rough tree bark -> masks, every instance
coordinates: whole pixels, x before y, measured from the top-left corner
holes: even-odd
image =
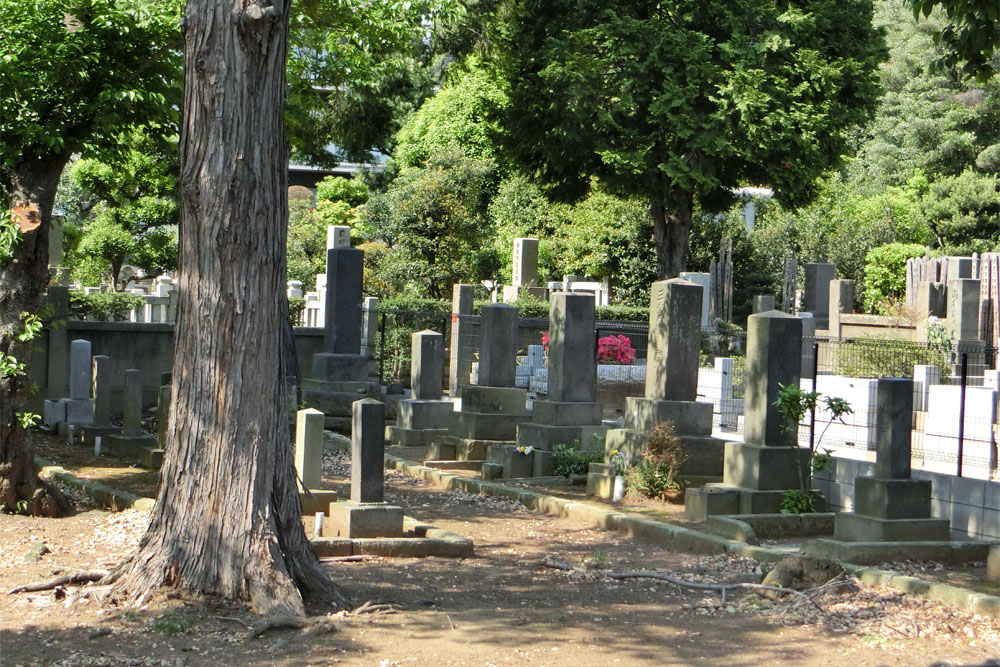
[[[289,0],[269,5],[247,1],[188,0],[184,21],[184,104],[181,134],[181,178],[180,275],[171,402],[162,480],[151,523],[135,555],[111,574],[114,600],[133,603],[160,587],[247,601],[256,613],[303,615],[303,598],[343,607],[348,602],[338,587],[328,579],[309,545],[302,524],[287,422],[283,345],[290,329],[284,304],[288,148],[284,138],[283,109]]]
[[[23,331],[22,313],[38,313],[49,278],[48,261],[48,233],[58,180],[69,156],[61,155],[38,157],[26,154],[12,175],[11,209],[20,212],[18,217],[22,224],[12,259],[0,268],[0,353],[14,357],[18,363],[27,366],[31,355],[32,341],[18,341],[17,335]],[[17,417],[28,389],[27,377],[23,374],[8,375],[0,373],[0,509],[10,512],[22,511],[33,515],[58,516],[65,514],[69,507],[68,500],[58,489],[39,479],[33,467],[34,455]]]
[[[685,270],[689,253],[689,243],[692,224],[693,196],[689,193],[672,193],[664,198],[651,198],[649,205],[654,225],[654,237],[657,249],[657,273],[660,280],[676,277]]]

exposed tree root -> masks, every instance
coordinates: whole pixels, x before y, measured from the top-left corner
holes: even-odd
[[[69,575],[61,576],[51,580],[17,587],[9,591],[8,594],[16,594],[26,592],[35,592],[49,590],[68,584],[74,584],[98,582],[108,576],[108,571],[102,570],[93,570],[80,572]]]

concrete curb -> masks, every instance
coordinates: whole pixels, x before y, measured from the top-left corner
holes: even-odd
[[[441,487],[508,498],[536,511],[585,521],[600,529],[611,530],[642,539],[675,550],[710,554],[729,553],[773,564],[787,553],[738,541],[587,504],[547,495],[542,493],[505,486],[499,483],[470,478],[416,464],[387,454],[385,458],[388,467],[413,477],[431,482]],[[1000,596],[988,595],[945,584],[930,582],[888,571],[847,563],[841,563],[847,572],[870,584],[894,588],[905,593],[922,596],[962,610],[989,617],[1000,619]]]
[[[152,510],[155,504],[155,499],[137,496],[128,492],[116,490],[99,483],[79,478],[64,469],[43,458],[36,456],[34,460],[34,467],[41,477],[55,479],[67,485],[80,490],[85,493],[101,506],[112,511],[120,511],[125,509]]]

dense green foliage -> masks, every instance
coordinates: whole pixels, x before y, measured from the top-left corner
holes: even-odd
[[[100,321],[120,321],[128,319],[130,311],[141,308],[145,302],[144,298],[140,295],[127,292],[96,292],[89,294],[74,291],[70,293],[69,305],[71,313],[79,319],[89,318]]]
[[[936,67],[957,68],[963,75],[984,81],[993,76],[998,69],[994,55],[1000,48],[1000,6],[993,0],[908,0],[915,16],[928,16],[936,9],[942,9],[947,16],[949,22],[934,34],[935,42],[944,45],[944,53],[935,63]]]
[[[900,302],[905,294],[907,259],[924,256],[925,247],[917,244],[892,243],[871,249],[866,256],[864,292],[863,297],[866,308],[872,312],[888,314],[894,304]]]
[[[836,357],[836,373],[847,377],[868,378],[895,377],[912,377],[914,365],[937,365],[945,378],[951,374],[947,352],[938,346],[922,344],[899,338],[872,336],[842,342],[837,346]]]
[[[368,189],[362,180],[328,176],[317,184],[315,199],[307,188],[297,187],[289,188],[289,218],[287,242],[287,269],[288,279],[302,281],[304,290],[309,291],[314,287],[316,275],[325,271],[326,259],[327,227],[333,225],[355,225],[359,207],[367,201]]]
[[[657,238],[659,275],[670,276],[685,268],[693,205],[711,209],[732,201],[730,190],[747,182],[772,185],[782,200],[801,203],[813,192],[816,177],[848,151],[847,131],[870,118],[879,94],[875,68],[886,57],[882,36],[872,27],[870,2],[821,0],[790,4],[733,1],[706,3],[693,1],[667,4],[648,2],[523,2],[513,7],[504,30],[503,67],[510,86],[510,105],[502,116],[507,142],[519,161],[550,185],[554,195],[575,199],[585,194],[593,176],[612,192],[649,200]]]
[[[567,477],[574,475],[585,475],[589,472],[589,464],[603,462],[605,451],[583,451],[564,444],[557,444],[552,447],[553,475]]]
[[[176,141],[160,142],[139,129],[121,136],[121,149],[101,159],[95,158],[78,161],[68,172],[67,186],[59,199],[67,205],[64,233],[71,242],[64,264],[72,270],[72,276],[86,285],[97,285],[107,278],[114,290],[124,287],[119,278],[124,264],[134,266],[150,278],[177,267],[177,224],[179,217]]]

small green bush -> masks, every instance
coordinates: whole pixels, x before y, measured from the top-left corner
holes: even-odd
[[[305,308],[306,300],[302,297],[288,297],[289,315],[293,326],[298,326]]]
[[[908,259],[924,256],[925,246],[918,244],[891,243],[870,249],[866,256],[863,301],[867,310],[880,314],[888,314],[889,304],[898,302],[906,291],[906,267]]]
[[[904,339],[892,338],[885,336],[870,336],[842,342],[835,349],[836,373],[840,375],[859,378],[912,377],[914,365],[934,365],[939,367],[945,376],[950,375],[950,366],[947,352],[939,347],[930,346]]]
[[[640,460],[629,468],[626,474],[626,487],[630,492],[649,498],[664,500],[673,499],[679,492],[681,488],[677,478],[680,467],[689,458],[682,442],[677,436],[672,423],[667,421],[656,424]]]
[[[572,475],[580,475],[587,474],[591,463],[604,461],[604,451],[581,451],[562,444],[556,444],[552,450],[554,466],[553,475],[568,477]]]
[[[96,320],[107,321],[121,321],[128,318],[131,310],[143,307],[145,301],[142,295],[135,294],[128,292],[96,292],[88,295],[82,292],[71,292],[69,302],[71,313],[78,318],[90,317]]]

